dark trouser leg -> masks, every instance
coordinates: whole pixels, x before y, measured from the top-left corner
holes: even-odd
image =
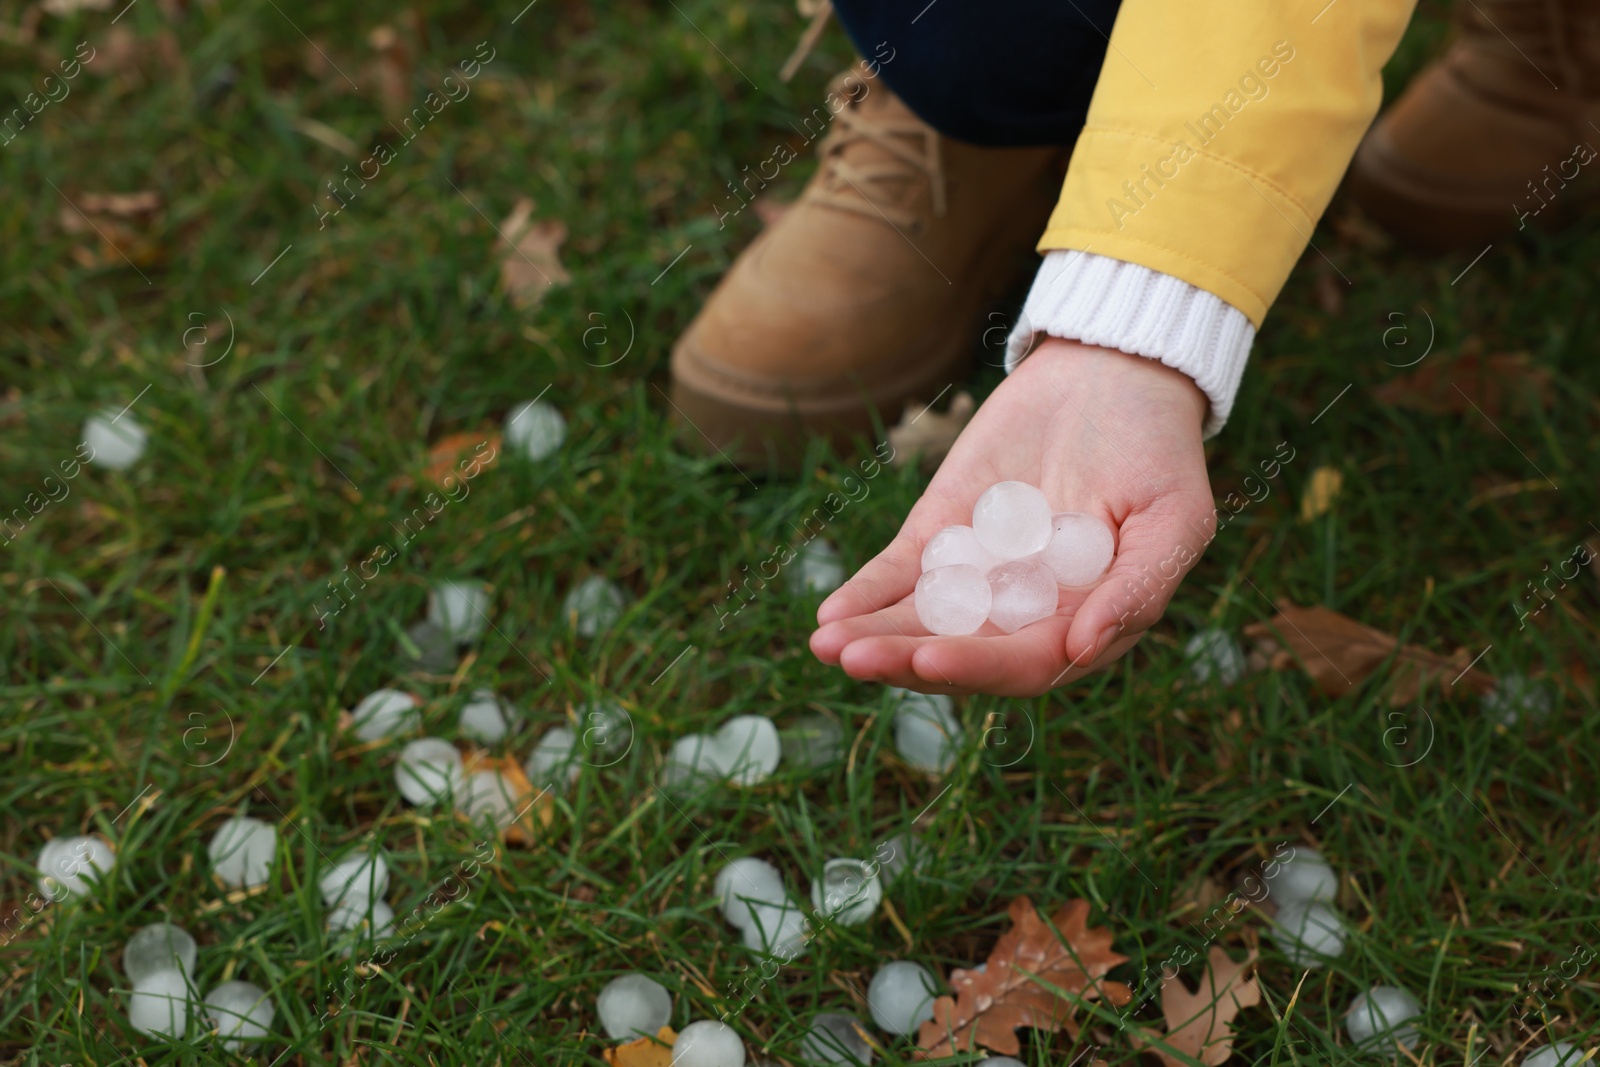
[[[835,14],[863,57],[894,58],[882,64],[880,78],[924,121],[947,136],[973,144],[996,147],[1071,145],[1077,140],[1105,53],[1118,5],[1116,0],[1037,0],[985,3],[965,0],[834,0]]]

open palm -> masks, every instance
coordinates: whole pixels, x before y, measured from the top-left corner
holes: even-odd
[[[855,677],[931,692],[1036,695],[1097,669],[1124,653],[1162,613],[1175,588],[1207,544],[1215,515],[1200,437],[1208,401],[1188,377],[1150,359],[1074,342],[1049,339],[1001,384],[970,421],[894,540],[820,606],[811,648],[818,657]],[[925,542],[946,526],[970,523],[975,502],[993,483],[1019,480],[1042,488],[1055,510],[1088,512],[1117,530],[1116,560],[1094,588],[1063,593],[1055,615],[1006,635],[988,622],[974,636],[932,636],[917,618],[912,598]]]

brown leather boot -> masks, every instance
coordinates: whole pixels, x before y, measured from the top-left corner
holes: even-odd
[[[1533,224],[1545,227],[1571,217],[1600,186],[1600,4],[1590,0],[1468,0],[1455,6],[1461,32],[1444,57],[1424,70],[1373,127],[1357,152],[1350,174],[1350,189],[1363,210],[1403,240],[1424,249],[1474,248]]]
[[[1058,149],[983,149],[944,138],[912,114],[882,83],[853,74],[835,78],[832,89],[845,104],[819,148],[820,167],[797,201],[740,255],[672,351],[672,399],[688,442],[740,462],[794,465],[813,435],[826,435],[839,445],[872,432],[872,411],[892,425],[908,400],[928,401],[959,377],[974,347],[980,313],[1008,286],[1044,227],[1059,188],[1065,153]]]

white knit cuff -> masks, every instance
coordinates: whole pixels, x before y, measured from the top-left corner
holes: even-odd
[[[1027,356],[1039,334],[1111,348],[1154,359],[1191,377],[1211,402],[1203,433],[1207,439],[1220,431],[1231,411],[1256,330],[1243,313],[1216,296],[1175,277],[1136,264],[1076,250],[1048,251],[1033,283],[1018,322],[1008,338],[1005,365],[1008,373]]]

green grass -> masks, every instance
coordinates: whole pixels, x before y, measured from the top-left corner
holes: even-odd
[[[99,73],[111,11],[44,19],[37,41],[0,45],[0,97],[21,99],[84,39],[101,55],[1,153],[0,509],[9,515],[76,446],[87,414],[129,404],[152,435],[145,461],[124,475],[89,466],[3,549],[1,916],[25,905],[37,851],[51,835],[98,831],[118,846],[116,874],[86,901],[46,909],[0,949],[0,1053],[7,1064],[230,1063],[207,1042],[144,1039],[129,1027],[119,949],[132,929],[169,916],[200,940],[199,987],[237,976],[270,988],[278,1016],[257,1063],[598,1063],[594,997],[609,975],[642,968],[675,992],[674,1025],[727,1010],[720,993],[753,961],[715,911],[709,883],[726,855],[767,855],[800,894],[828,856],[865,853],[917,816],[932,862],[869,926],[827,930],[733,1020],[752,1050],[798,1063],[798,1034],[817,1010],[865,1012],[864,987],[884,958],[916,959],[942,972],[984,958],[1016,894],[1046,905],[1085,896],[1131,962],[1113,974],[1133,984],[1182,946],[1201,947],[1192,897],[1205,877],[1229,889],[1285,839],[1319,845],[1345,875],[1340,904],[1355,930],[1343,958],[1303,979],[1244,914],[1218,940],[1237,956],[1260,941],[1264,1005],[1241,1016],[1238,1063],[1356,1063],[1337,1019],[1355,993],[1376,983],[1403,984],[1426,1002],[1424,1062],[1516,1063],[1526,1041],[1593,1040],[1600,980],[1591,965],[1549,987],[1547,1013],[1522,1016],[1531,983],[1598,938],[1594,580],[1586,573],[1523,630],[1512,606],[1592,530],[1597,508],[1596,224],[1496,247],[1460,279],[1470,256],[1425,259],[1360,244],[1339,202],[1265,329],[1230,428],[1208,447],[1219,499],[1287,441],[1297,457],[1211,547],[1156,632],[1112,671],[1042,700],[964,700],[968,747],[947,782],[916,775],[895,758],[888,695],[814,662],[805,647],[813,605],[778,581],[719,629],[727,583],[762,561],[858,462],[819,451],[804,478],[746,477],[675,449],[660,393],[671,340],[758,225],[748,211],[719,231],[711,209],[849,59],[836,29],[790,87],[774,74],[801,27],[786,5],[548,3],[486,16],[431,2],[416,8],[418,98],[486,40],[496,58],[325,230],[309,205],[350,160],[300,131],[311,118],[364,146],[387,137],[366,37],[391,7],[196,4],[169,19],[160,0],[144,0],[118,21],[142,42],[173,33],[172,57],[114,77]],[[636,742],[620,763],[584,769],[539,848],[505,851],[461,892],[446,887],[482,833],[402,806],[392,785],[396,745],[360,746],[335,729],[338,712],[386,683],[424,694],[426,728],[447,737],[470,690],[491,685],[531,713],[504,751],[519,758],[577,702],[609,694],[631,711]],[[1179,647],[1208,618],[1232,629],[1269,615],[1272,598],[1324,604],[1439,652],[1487,650],[1480,668],[1552,677],[1561,694],[1547,723],[1508,731],[1451,693],[1393,719],[1380,681],[1329,701],[1298,674],[1255,673],[1230,688],[1189,683]],[[324,629],[315,622],[329,579],[367,557],[422,500],[394,484],[441,434],[487,427],[544,389],[570,421],[566,447],[541,466],[504,463],[479,476]],[[652,786],[670,739],[741,713],[833,716],[852,741],[847,763],[670,803]],[[330,856],[373,839],[390,851],[397,914],[455,895],[383,969],[355,976],[324,940],[314,875]],[[1372,400],[1432,331],[1434,353],[1526,351],[1554,377],[1549,404],[1481,418],[1400,411]],[[465,575],[491,583],[495,627],[447,675],[404,674],[397,651],[433,580]],[[574,278],[533,313],[515,310],[497,290],[496,222],[524,195],[571,230],[562,255]],[[278,823],[283,846],[270,890],[229,903],[206,871],[205,840],[235,810]],[[163,196],[136,269],[60,222],[66,197],[146,188]],[[862,563],[894,533],[923,479],[887,471],[827,529],[848,563]],[[559,616],[564,591],[591,572],[619,580],[635,598],[621,625],[603,640],[579,640]],[[1297,521],[1299,494],[1322,464],[1346,475],[1336,509],[1310,525]],[[1438,46],[1441,14],[1429,7],[1390,73],[1396,85]],[[1319,307],[1315,288],[1334,266],[1352,281],[1342,313]],[[358,86],[304,71],[305,31]],[[1084,1049],[1036,1036],[1028,1061],[1065,1064]],[[207,322],[224,332],[205,349],[185,330]],[[1135,1061],[1120,1038],[1098,1053],[1105,1063]],[[1385,347],[1396,322],[1418,347]],[[797,190],[810,161],[785,170]]]

